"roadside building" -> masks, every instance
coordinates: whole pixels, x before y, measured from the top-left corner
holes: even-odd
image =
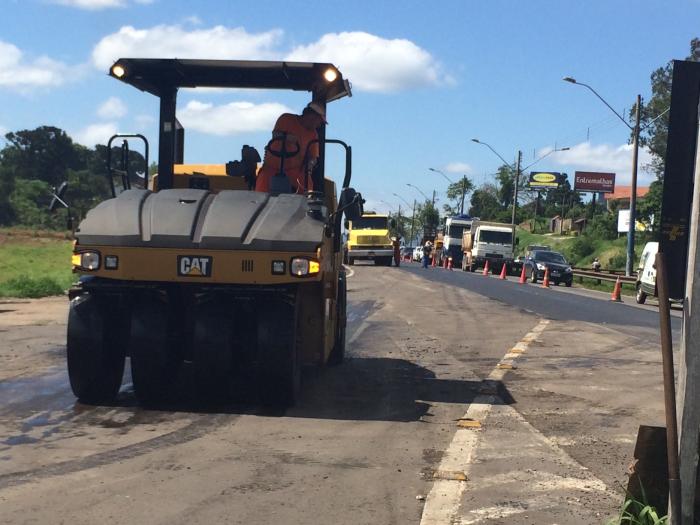
[[[613,208],[613,202],[617,202],[619,205],[617,209],[629,209],[630,205],[631,186],[623,186],[617,185],[613,193],[602,194],[607,208],[610,212]],[[649,191],[649,187],[643,187],[637,186],[637,199],[643,198]]]

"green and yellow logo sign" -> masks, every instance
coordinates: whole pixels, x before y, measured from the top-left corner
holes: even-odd
[[[530,188],[537,189],[550,189],[559,187],[562,177],[561,173],[555,172],[531,172],[529,178],[528,184]]]

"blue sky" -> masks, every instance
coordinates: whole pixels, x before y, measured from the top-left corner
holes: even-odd
[[[686,57],[691,37],[700,36],[700,0],[650,1],[595,0],[583,1],[375,1],[277,2],[127,0],[0,0],[0,130],[9,131],[49,124],[64,128],[78,141],[91,147],[118,130],[144,132],[155,142],[156,99],[105,76],[110,62],[120,56],[164,56],[243,59],[294,59],[332,61],[353,82],[354,96],[329,105],[329,136],[346,140],[354,150],[353,181],[374,208],[382,209],[402,203],[392,193],[397,193],[409,202],[421,195],[405,184],[410,183],[444,198],[446,180],[428,168],[439,169],[455,180],[464,172],[478,184],[492,180],[500,161],[491,151],[470,141],[474,137],[488,143],[509,161],[521,148],[525,166],[555,146],[572,148],[569,152],[555,153],[536,165],[540,169],[571,173],[578,169],[618,172],[618,185],[628,181],[631,162],[627,128],[586,89],[563,82],[562,76],[572,76],[593,86],[621,113],[632,106],[637,93],[650,96],[649,74],[670,59]],[[277,113],[287,108],[297,111],[307,102],[307,95],[297,93],[236,91],[232,92],[186,91],[179,95],[180,118],[187,126],[186,162],[222,162],[238,158],[241,144],[252,144],[262,151]],[[640,173],[641,185],[652,180],[648,174]]]

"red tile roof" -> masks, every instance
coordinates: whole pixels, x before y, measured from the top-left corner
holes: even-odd
[[[608,200],[629,199],[631,195],[631,186],[616,186],[614,193],[605,194],[605,199]],[[646,195],[649,191],[649,187],[643,187],[637,186],[637,198],[642,197]]]

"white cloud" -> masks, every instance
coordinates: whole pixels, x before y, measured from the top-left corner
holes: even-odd
[[[121,27],[117,32],[103,37],[92,51],[92,63],[104,72],[119,57],[162,58],[181,58],[244,59],[331,62],[338,66],[346,78],[350,79],[356,89],[375,92],[393,92],[406,89],[439,85],[455,81],[444,73],[440,64],[430,53],[407,39],[387,39],[364,32],[352,32],[330,33],[321,36],[317,41],[287,49],[283,45],[284,31],[277,29],[252,34],[241,27],[233,28],[218,26],[207,29],[186,29],[178,25],[160,25],[145,29],[138,29],[132,26]]]
[[[104,119],[118,119],[127,114],[127,108],[124,102],[117,97],[111,97],[98,107],[97,114],[98,116]]]
[[[4,87],[21,91],[39,87],[55,87],[64,83],[69,72],[67,65],[44,56],[30,60],[26,59],[23,52],[14,45],[0,40],[0,88]]]
[[[155,117],[145,114],[137,115],[134,119],[139,130],[143,130],[148,127],[154,124],[156,121]]]
[[[203,24],[203,22],[200,17],[196,15],[187,16],[184,20],[185,23],[195,26],[199,26]]]
[[[473,172],[472,168],[469,164],[462,162],[451,162],[445,166],[444,171],[450,173],[469,174]]]
[[[97,10],[126,7],[129,3],[125,0],[52,0],[52,3],[75,8],[87,10]],[[139,4],[151,4],[154,0],[133,0],[134,3]]]
[[[403,39],[386,39],[364,32],[342,32],[323,35],[317,42],[295,48],[285,59],[290,60],[320,62],[332,62],[340,68],[345,77],[349,78],[358,90],[381,92],[393,92],[408,88],[438,85],[452,80],[442,72],[440,64],[426,51],[409,40]]]
[[[584,142],[571,147],[568,151],[560,151],[550,154],[549,161],[560,166],[572,168],[569,179],[573,181],[573,171],[599,171],[616,173],[616,184],[629,185],[631,181],[631,175],[633,148],[629,143],[617,146],[606,144],[593,145],[589,142]],[[651,154],[646,148],[640,148],[639,153],[638,184],[647,185],[654,180],[654,176],[643,168],[651,161]],[[550,149],[541,150],[537,156],[541,156],[552,150]]]
[[[208,29],[199,29],[188,31],[177,25],[173,26],[160,25],[149,29],[140,30],[130,26],[124,26],[117,32],[102,38],[93,50],[92,59],[95,66],[104,71],[117,59],[123,57],[156,58],[197,58],[206,57],[210,59],[274,59],[273,49],[283,35],[281,30],[273,30],[253,35],[242,28],[229,28],[218,26]]]
[[[92,124],[78,131],[71,134],[74,141],[87,147],[92,148],[96,145],[99,144],[105,145],[111,136],[117,133],[117,124],[113,122]]]
[[[278,103],[266,103],[256,104],[248,102],[234,102],[219,106],[194,100],[187,103],[185,107],[178,111],[178,118],[186,129],[192,129],[204,133],[221,136],[260,131],[271,131],[276,120],[282,113],[291,112],[290,108]]]

